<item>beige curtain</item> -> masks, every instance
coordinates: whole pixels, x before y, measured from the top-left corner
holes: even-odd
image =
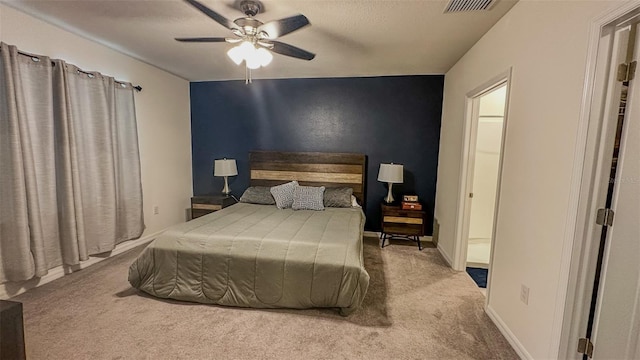
[[[142,195],[136,121],[132,86],[97,73],[87,73],[62,61],[40,56],[24,56],[15,47],[1,43],[0,51],[0,282],[25,280],[45,275],[47,270],[62,264],[74,265],[94,254],[112,250],[117,243],[139,237],[144,229],[142,210]]]

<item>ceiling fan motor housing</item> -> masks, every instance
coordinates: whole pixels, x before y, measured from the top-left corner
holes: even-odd
[[[257,34],[257,30],[259,26],[263,25],[264,24],[260,21],[254,18],[250,17],[245,17],[247,18],[241,18],[234,20],[234,23],[239,26],[243,29],[245,34],[248,35],[255,35]]]
[[[240,3],[240,8],[247,16],[252,17],[258,14],[262,9],[263,8],[261,2],[253,0],[242,0]]]

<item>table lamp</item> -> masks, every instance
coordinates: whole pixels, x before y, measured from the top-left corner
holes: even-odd
[[[229,195],[231,191],[228,184],[228,176],[235,176],[238,174],[237,171],[236,160],[223,158],[224,159],[216,159],[214,162],[214,176],[219,177],[224,177],[224,187],[221,192],[226,195]]]
[[[391,164],[381,163],[377,180],[381,182],[388,182],[388,193],[384,200],[388,204],[395,202],[392,193],[392,185],[395,183],[403,183],[403,165],[390,163]]]

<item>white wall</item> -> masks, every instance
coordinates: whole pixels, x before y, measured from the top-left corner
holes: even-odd
[[[510,338],[523,356],[541,359],[557,357],[557,320],[564,315],[556,312],[556,299],[567,287],[558,277],[566,223],[574,154],[584,79],[588,37],[592,19],[620,3],[608,1],[533,1],[521,0],[445,75],[445,82],[435,214],[440,224],[439,249],[452,260],[454,253],[454,228],[456,219],[465,104],[465,94],[512,67],[512,80],[510,93],[502,184],[490,289],[487,310]],[[530,288],[528,306],[518,300],[522,283]]]
[[[144,236],[185,220],[185,209],[189,207],[192,189],[189,82],[166,72],[92,41],[56,27],[6,6],[0,3],[0,41],[17,46],[20,50],[61,59],[78,66],[83,69],[96,71],[143,87],[143,91],[135,95],[141,159],[144,211],[146,228]],[[159,215],[153,215],[153,205],[159,205]]]

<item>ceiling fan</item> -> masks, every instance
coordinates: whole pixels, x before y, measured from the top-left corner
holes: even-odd
[[[243,0],[239,3],[241,11],[247,16],[232,21],[228,19],[196,0],[184,0],[221,25],[230,30],[236,37],[210,37],[176,38],[175,40],[182,42],[203,43],[212,43],[223,42],[240,44],[227,52],[228,56],[239,66],[244,60],[246,71],[246,82],[251,83],[251,69],[255,69],[269,64],[273,57],[271,52],[295,58],[306,60],[313,60],[315,54],[294,46],[274,40],[310,24],[308,19],[302,14],[264,23],[254,18],[263,8],[262,3],[258,0]]]

